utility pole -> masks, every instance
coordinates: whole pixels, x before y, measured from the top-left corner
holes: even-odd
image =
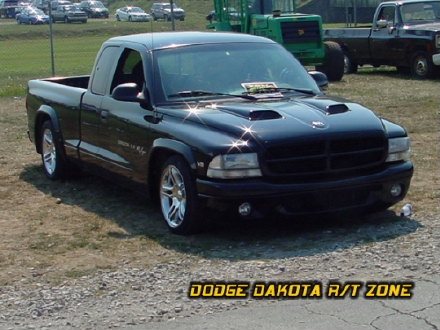
[[[52,76],[55,76],[55,69],[54,50],[53,36],[52,21],[52,7],[51,0],[49,0],[48,4],[49,14],[49,28],[50,42],[51,62],[51,68]]]
[[[175,26],[174,11],[174,4],[173,0],[170,0],[170,5],[171,9],[170,13],[171,13],[172,31],[175,31]]]

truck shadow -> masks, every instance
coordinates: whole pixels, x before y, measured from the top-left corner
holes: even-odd
[[[63,181],[51,181],[46,179],[40,166],[31,165],[24,168],[20,175],[20,179],[34,186],[38,191],[57,199],[63,204],[81,208],[119,226],[122,231],[105,233],[111,237],[121,239],[141,237],[155,241],[166,249],[214,260],[245,260],[278,259],[320,254],[342,249],[349,249],[355,246],[390,240],[412,233],[422,226],[417,220],[396,216],[391,210],[361,217],[335,218],[282,219],[275,216],[256,221],[252,220],[230,219],[225,223],[211,222],[205,232],[189,236],[180,236],[170,233],[161,219],[159,208],[145,197],[100,178],[83,173],[79,179]],[[207,215],[207,219],[213,218]]]

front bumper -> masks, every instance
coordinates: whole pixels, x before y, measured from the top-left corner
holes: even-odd
[[[382,209],[390,206],[402,200],[405,196],[408,190],[413,172],[413,166],[411,162],[407,162],[391,166],[380,172],[371,175],[331,181],[307,183],[272,183],[261,179],[249,181],[210,181],[201,179],[197,180],[198,196],[207,201],[207,205],[223,210],[230,209],[237,209],[238,205],[246,202],[252,204],[254,216],[277,213],[287,215],[313,215],[346,211],[353,211],[366,209]],[[397,197],[390,194],[391,187],[396,184],[400,184],[402,191]]]
[[[108,12],[91,12],[90,15],[93,18],[108,18],[109,14]]]
[[[440,54],[434,54],[432,57],[433,64],[437,66],[440,66]]]
[[[150,19],[146,16],[132,16],[132,21],[135,22],[148,22]]]
[[[87,16],[68,16],[68,20],[71,22],[82,22],[87,21]]]

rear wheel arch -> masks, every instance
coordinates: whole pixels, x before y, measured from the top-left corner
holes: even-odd
[[[358,62],[354,57],[349,48],[346,44],[342,43],[340,46],[344,55],[344,74],[347,74],[356,73],[358,68]]]
[[[59,121],[56,113],[54,109],[49,107],[43,107],[45,108],[40,108],[37,112],[36,118],[35,121],[35,132],[34,132],[36,139],[36,144],[37,152],[41,153],[40,146],[41,144],[39,139],[41,134],[40,134],[42,126],[45,121],[50,120],[52,123],[53,128],[56,133],[60,136],[61,136],[61,131]]]

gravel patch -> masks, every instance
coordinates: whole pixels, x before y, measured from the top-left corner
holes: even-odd
[[[234,246],[214,246],[201,256],[172,251],[177,257],[175,262],[159,264],[150,269],[134,268],[128,262],[116,271],[99,271],[93,274],[51,286],[43,281],[34,280],[29,284],[25,278],[13,285],[0,287],[0,328],[5,329],[103,329],[165,321],[172,319],[220,312],[259,302],[251,299],[188,299],[188,288],[191,281],[320,281],[324,284],[331,280],[346,281],[375,281],[380,280],[397,281],[421,279],[440,272],[440,235],[438,215],[433,214],[399,219],[388,222],[370,222],[353,226],[341,226],[310,230],[297,235],[250,242],[242,241],[234,242]]]

